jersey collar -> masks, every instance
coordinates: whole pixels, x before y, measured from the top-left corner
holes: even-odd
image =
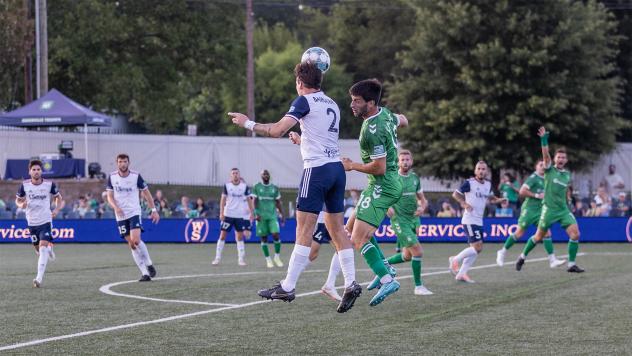
[[[372,116],[371,116],[364,120],[367,121],[373,119],[375,117],[379,116],[382,111],[382,109],[380,106],[379,109],[377,113]]]

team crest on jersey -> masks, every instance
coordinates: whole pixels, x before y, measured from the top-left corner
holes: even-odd
[[[379,146],[375,146],[373,150],[373,156],[382,155],[385,153],[385,149],[383,145],[377,145]]]
[[[201,219],[190,219],[186,224],[184,233],[185,237],[185,241],[188,243],[203,243],[206,239],[209,232],[209,224],[207,219]]]
[[[373,190],[372,195],[374,199],[379,199],[381,195],[382,191],[382,187],[378,185],[376,185]]]
[[[375,134],[377,130],[376,124],[374,124],[370,125],[372,124],[368,125],[369,129],[369,132],[373,134]]]

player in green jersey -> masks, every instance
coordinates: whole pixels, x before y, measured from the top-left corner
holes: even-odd
[[[556,150],[553,162],[549,153],[548,140],[549,134],[543,126],[537,132],[541,139],[541,146],[545,168],[544,181],[544,196],[541,214],[536,234],[529,239],[521,255],[516,263],[516,270],[521,270],[525,262],[526,257],[535,246],[539,242],[545,237],[546,233],[553,224],[559,222],[561,226],[565,229],[569,237],[568,248],[568,272],[577,273],[585,272],[575,262],[578,251],[580,232],[575,218],[568,207],[568,200],[570,193],[569,188],[571,180],[571,173],[564,169],[567,162],[567,155],[565,149],[561,148]]]
[[[497,264],[502,267],[503,266],[506,253],[524,234],[527,228],[532,225],[537,227],[541,212],[542,202],[544,195],[544,162],[540,160],[536,163],[535,172],[529,176],[519,190],[519,195],[525,199],[521,207],[520,216],[518,222],[518,228],[515,233],[509,236],[506,240],[503,248],[497,251]],[[554,253],[554,248],[549,228],[543,241],[543,245],[548,255],[551,269],[564,264],[567,261],[557,259]]]
[[[402,187],[397,170],[397,138],[396,131],[398,126],[405,126],[409,123],[403,115],[396,115],[386,108],[378,106],[383,85],[377,80],[363,80],[353,85],[349,91],[352,100],[351,106],[354,116],[362,118],[363,122],[359,138],[362,163],[353,161],[348,158],[343,158],[342,162],[346,171],[356,171],[367,174],[368,180],[368,186],[362,193],[355,210],[356,216],[351,233],[351,239],[356,249],[360,250],[367,263],[380,279],[381,287],[377,294],[370,301],[371,306],[378,305],[387,297],[399,289],[399,284],[390,273],[384,262],[384,256],[373,236],[385,216],[388,209],[400,199],[402,192]]]
[[[403,191],[402,196],[398,202],[390,208],[388,214],[391,218],[391,225],[396,234],[398,245],[402,248],[401,252],[394,255],[388,258],[389,264],[396,264],[411,261],[411,264],[415,286],[414,295],[432,295],[433,293],[424,286],[421,276],[423,249],[418,239],[419,217],[427,207],[427,201],[422,190],[419,178],[411,169],[413,163],[411,151],[405,150],[401,150],[398,155],[399,159],[399,177],[402,183]]]
[[[262,182],[258,183],[253,187],[251,195],[254,199],[255,208],[256,230],[256,234],[261,240],[261,245],[268,268],[273,268],[275,263],[279,267],[283,267],[284,264],[280,258],[281,244],[279,233],[280,229],[278,219],[279,215],[283,220],[283,214],[281,202],[281,197],[279,189],[276,185],[270,183],[270,174],[268,170],[261,171],[261,178]],[[275,255],[274,253],[274,261],[270,256],[268,244],[268,238],[269,234],[273,236]]]

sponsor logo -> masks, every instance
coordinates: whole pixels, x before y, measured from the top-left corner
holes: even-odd
[[[209,224],[207,219],[189,219],[185,227],[184,235],[186,243],[203,243],[206,239],[209,232]]]
[[[554,178],[553,181],[556,184],[563,186],[563,187],[567,187],[568,184],[559,180],[556,178]]]
[[[374,124],[371,124],[373,125],[368,125],[369,131],[370,133],[375,134],[377,130],[376,126],[378,125]]]
[[[48,101],[43,101],[41,105],[40,104],[40,109],[44,110],[48,110],[52,108],[54,105],[54,101],[50,100],[46,100]]]
[[[626,236],[628,241],[632,243],[632,217],[630,217],[627,223],[626,228]]]
[[[14,225],[12,225],[8,228],[0,228],[0,240],[21,240],[23,239],[31,241],[29,228],[18,228]],[[75,228],[52,228],[51,234],[54,239],[75,239]]]

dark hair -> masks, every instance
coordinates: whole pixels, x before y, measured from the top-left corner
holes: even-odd
[[[538,159],[535,164],[536,168],[537,166],[540,162],[544,162],[544,160],[542,159]]]
[[[323,75],[321,70],[317,66],[315,63],[307,62],[301,62],[295,66],[294,70],[294,74],[296,78],[302,82],[307,88],[316,89],[320,89],[321,87]]]
[[[128,155],[124,153],[121,153],[117,155],[116,159],[118,162],[119,158],[121,160],[128,160],[129,162],[129,157]]]
[[[556,149],[555,154],[561,153],[565,154],[567,153],[565,148],[563,147],[559,147],[561,148]]]
[[[382,84],[376,79],[368,79],[355,83],[349,90],[349,94],[353,96],[359,96],[363,98],[366,102],[373,101],[377,107],[379,103],[381,98],[382,88]]]
[[[239,169],[235,167],[231,169],[231,173],[233,171],[239,171]]]
[[[29,161],[29,170],[34,166],[40,166],[38,167],[43,168],[43,164],[41,160],[37,159],[36,159]]]

